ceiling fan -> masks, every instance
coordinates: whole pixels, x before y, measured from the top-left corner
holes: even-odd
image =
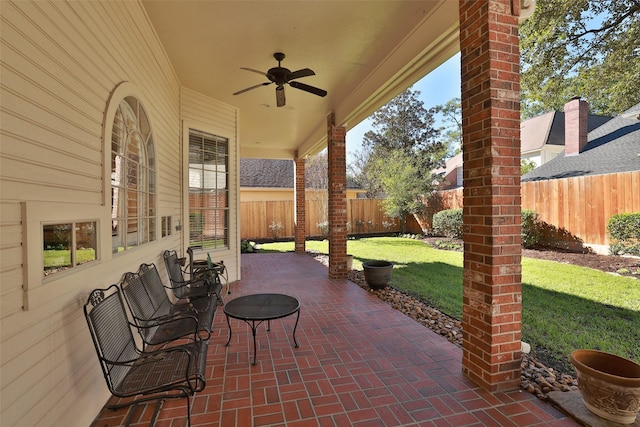
[[[273,56],[278,62],[278,66],[269,69],[266,73],[250,68],[241,67],[241,69],[260,74],[267,77],[269,81],[249,87],[232,94],[238,95],[256,88],[276,83],[276,95],[277,107],[283,107],[286,103],[284,89],[284,85],[287,84],[292,87],[301,90],[323,97],[327,95],[327,91],[319,88],[295,81],[297,79],[315,75],[314,71],[308,68],[301,69],[293,72],[286,68],[281,67],[280,63],[285,58],[285,54],[277,51]]]

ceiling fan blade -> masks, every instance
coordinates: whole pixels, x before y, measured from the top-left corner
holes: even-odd
[[[283,86],[280,86],[276,87],[276,95],[277,107],[282,107],[286,104],[284,88]]]
[[[238,95],[251,90],[259,87],[268,85],[272,83],[273,82],[263,82],[265,83],[258,84],[233,93],[233,95]]]
[[[292,72],[289,80],[292,80],[304,77],[316,75],[314,71],[308,68],[304,68],[306,69],[302,69]]]
[[[264,76],[268,77],[268,74],[262,71],[257,70],[249,68],[244,67],[240,67],[240,69],[241,69],[253,72]]]
[[[303,83],[293,81],[288,84],[292,87],[323,97],[327,95],[327,91],[308,85],[307,85]]]

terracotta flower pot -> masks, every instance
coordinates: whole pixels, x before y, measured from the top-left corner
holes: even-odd
[[[591,412],[607,420],[623,424],[633,424],[640,409],[640,364],[624,358],[608,353],[592,350],[576,350],[570,354],[570,360],[577,372],[579,388],[586,406]]]
[[[362,264],[364,272],[365,279],[369,287],[377,290],[382,289],[388,285],[391,278],[393,267],[393,263],[386,261],[367,261]]]

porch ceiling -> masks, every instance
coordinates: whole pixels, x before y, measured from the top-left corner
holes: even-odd
[[[411,85],[459,51],[458,30],[458,2],[448,0],[406,1],[170,1],[147,0],[143,3],[182,85],[239,108],[239,142],[242,157],[289,158],[313,154],[326,146],[326,117],[332,110],[335,114],[336,123],[350,129],[398,93]],[[275,85],[261,87],[237,96],[231,95],[236,91],[267,81],[265,77],[240,69],[244,67],[265,71],[278,64],[273,57],[274,52],[284,52],[286,57],[281,65],[293,71],[309,67],[317,74],[298,81],[329,91],[323,98],[286,86],[286,107],[275,107]]]

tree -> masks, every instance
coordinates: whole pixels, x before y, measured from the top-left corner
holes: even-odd
[[[315,202],[320,223],[316,225],[324,235],[324,229],[329,230],[326,226],[328,219],[328,154],[326,149],[314,156],[307,158],[305,164],[305,188],[310,189],[311,196],[309,199]]]
[[[536,168],[536,164],[533,160],[527,159],[521,159],[521,175],[524,175]]]
[[[520,26],[522,111],[524,119],[553,110],[560,110],[569,99],[579,95],[588,101],[592,112],[605,115],[619,114],[638,102],[640,91],[640,50],[637,45],[640,38],[640,0],[537,0],[535,14]]]
[[[418,170],[414,167],[411,160],[405,152],[397,150],[392,152],[385,158],[377,158],[375,167],[379,174],[379,181],[387,196],[383,201],[383,205],[388,216],[402,219],[405,215],[420,212],[424,205],[421,192],[416,191],[416,183],[422,178],[417,175]]]
[[[433,175],[432,170],[443,165],[443,160],[447,153],[447,146],[438,140],[440,132],[434,126],[434,117],[435,109],[426,109],[423,102],[419,99],[420,92],[408,88],[372,115],[372,130],[364,134],[361,173],[365,176],[364,180],[370,184],[370,191],[382,190],[386,194],[385,209],[388,216],[402,219],[405,215],[418,213],[424,209],[424,198],[437,189],[438,177]]]
[[[450,100],[443,105],[437,105],[435,108],[435,112],[442,115],[444,126],[439,127],[439,130],[444,137],[443,141],[448,148],[448,155],[453,156],[459,153],[462,148],[462,122],[461,99],[456,97]]]
[[[370,148],[364,147],[353,154],[353,160],[347,165],[348,171],[347,181],[352,183],[358,188],[366,191],[365,195],[368,198],[376,198],[380,193],[382,191],[375,176],[375,174],[370,172],[370,166],[372,162],[369,161],[372,152]]]

